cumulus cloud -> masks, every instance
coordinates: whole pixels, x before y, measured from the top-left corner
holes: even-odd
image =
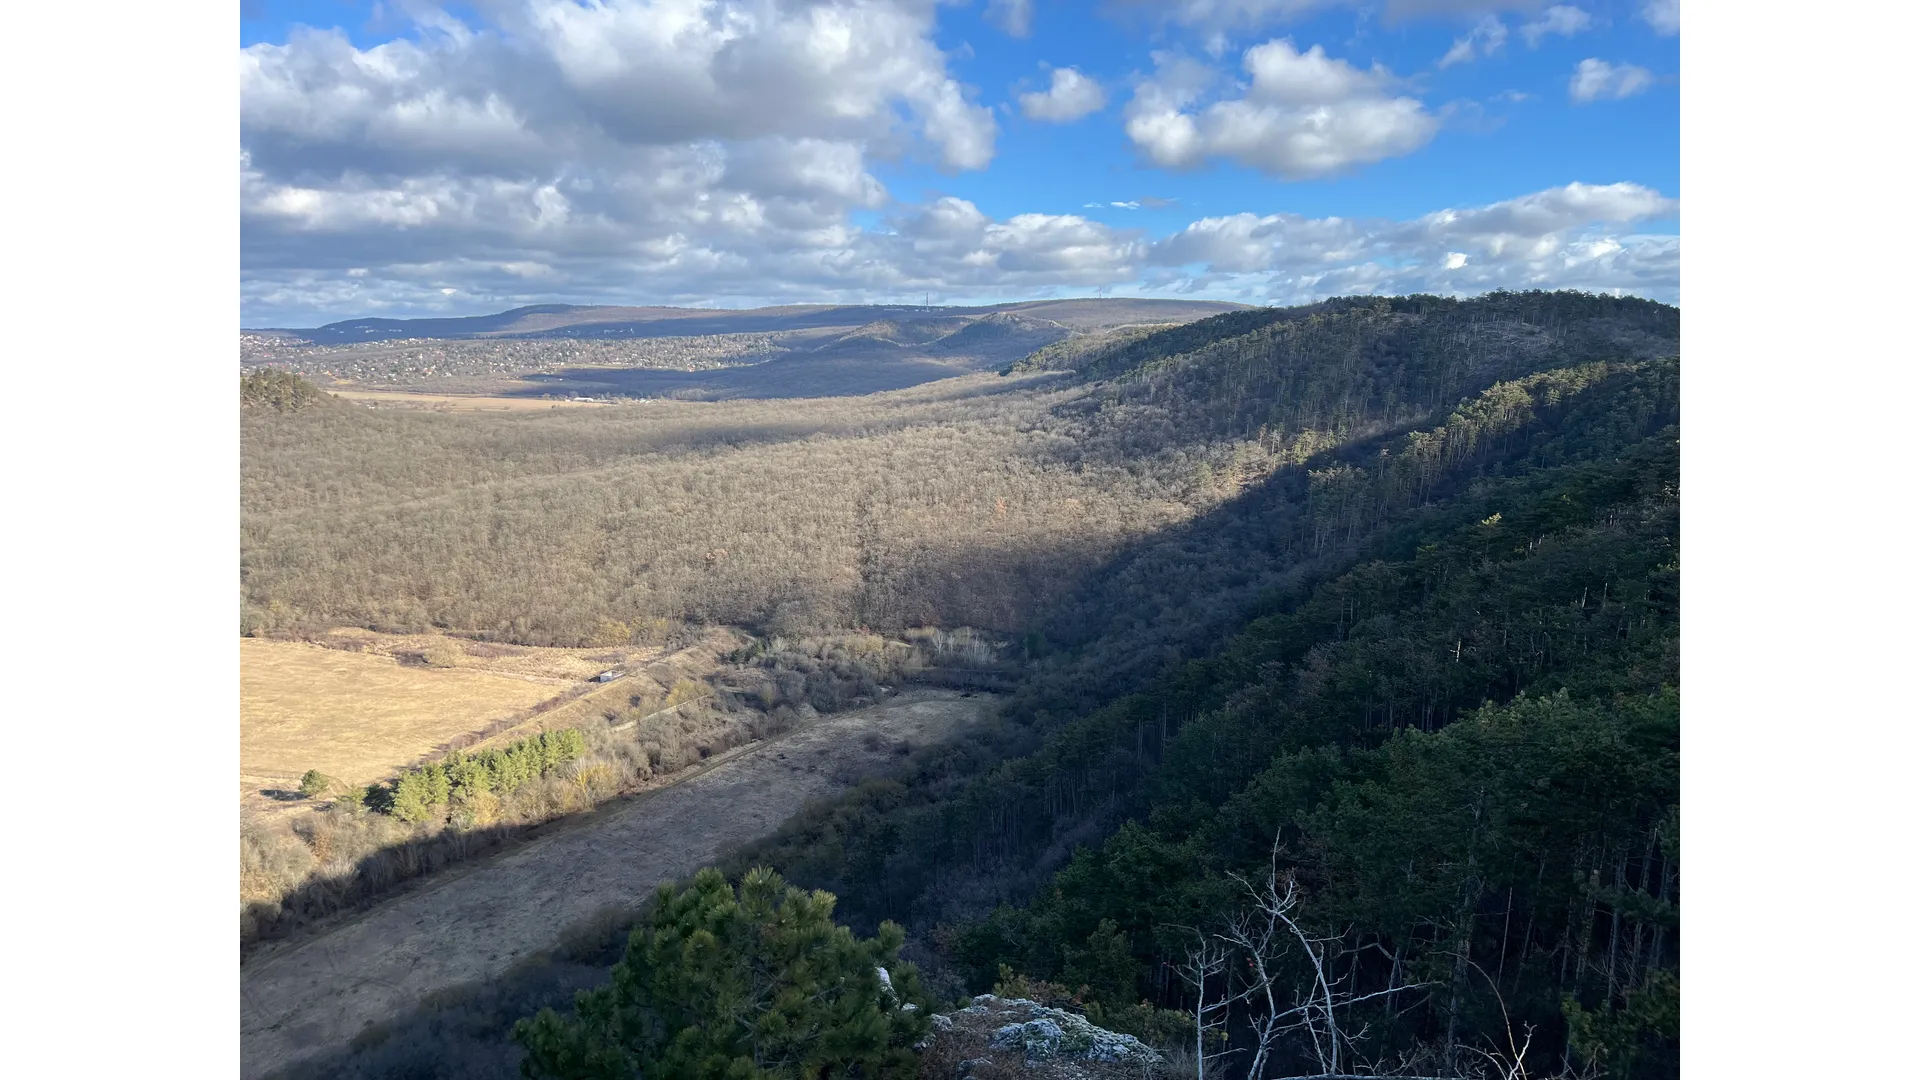
[[[1426,16],[1445,17],[1537,9],[1544,0],[1387,0],[1383,6],[1376,0],[1116,0],[1116,9],[1158,21],[1214,32],[1233,30],[1253,30],[1292,23],[1331,8],[1384,8],[1383,15],[1389,22]]]
[[[1256,215],[1248,213],[1203,219],[1152,245],[1149,257],[1154,266],[1180,269],[1162,280],[1170,291],[1201,289],[1224,295],[1236,292],[1280,303],[1296,303],[1343,293],[1475,293],[1497,288],[1572,288],[1627,292],[1667,299],[1677,298],[1679,241],[1674,235],[1637,235],[1622,227],[1675,216],[1677,203],[1644,186],[1626,183],[1598,185],[1576,183],[1485,206],[1437,211],[1409,221],[1313,218],[1292,214]]]
[[[1586,10],[1566,5],[1556,5],[1546,9],[1541,15],[1522,24],[1519,31],[1530,47],[1538,47],[1541,40],[1549,35],[1567,37],[1589,30],[1593,27],[1593,18]]]
[[[1656,81],[1654,75],[1647,69],[1624,63],[1617,66],[1596,58],[1589,58],[1581,61],[1569,82],[1569,95],[1576,103],[1588,103],[1599,100],[1618,100],[1640,93],[1652,87]]]
[[[587,5],[563,0],[476,4],[488,21],[464,21],[437,9],[415,4],[412,33],[362,49],[341,33],[297,28],[283,44],[262,43],[241,50],[242,258],[250,305],[356,267],[370,273],[320,293],[374,299],[377,282],[394,304],[455,302],[438,298],[523,295],[528,282],[550,282],[556,291],[619,280],[625,266],[693,279],[766,264],[766,253],[781,252],[808,281],[833,275],[857,233],[848,214],[885,208],[889,195],[867,167],[869,155],[923,154],[949,169],[982,169],[994,158],[995,122],[952,76],[934,39],[935,0],[613,0]]]
[[[316,228],[359,232],[356,252],[371,265],[327,265],[324,259],[248,275],[242,293],[254,325],[296,325],[275,312],[310,312],[328,317],[498,308],[543,301],[755,304],[774,302],[872,302],[930,289],[955,298],[1010,299],[1113,289],[1288,304],[1348,293],[1476,293],[1496,288],[1574,288],[1678,299],[1679,237],[1635,233],[1633,225],[1675,217],[1677,203],[1639,184],[1574,184],[1484,206],[1440,210],[1409,220],[1240,214],[1200,219],[1157,241],[1076,215],[1022,214],[995,220],[966,199],[943,197],[893,213],[874,229],[826,222],[804,243],[757,244],[752,217],[739,203],[713,210],[735,228],[683,229],[645,240],[609,243],[585,209],[540,190],[401,190],[342,206],[294,192],[252,192],[251,199],[281,195],[278,211]],[[418,235],[461,243],[383,243],[398,222],[434,223]]]
[[[1060,123],[1075,121],[1105,107],[1107,100],[1105,92],[1098,82],[1084,75],[1073,67],[1053,69],[1049,89],[1021,94],[1019,100],[1022,112],[1028,119]]]
[[[1482,19],[1464,36],[1458,39],[1437,64],[1443,68],[1489,56],[1503,47],[1508,33],[1506,26],[1499,18],[1488,17]]]
[[[1186,58],[1157,53],[1155,75],[1140,82],[1127,108],[1126,132],[1138,149],[1153,163],[1172,168],[1190,167],[1210,158],[1225,158],[1286,179],[1322,178],[1416,150],[1431,139],[1440,123],[1416,98],[1395,93],[1396,79],[1381,66],[1365,71],[1328,56],[1319,44],[1301,53],[1289,39],[1276,39],[1246,50],[1242,64],[1251,79],[1243,95],[1195,108],[1211,79],[1210,72]]]
[[[1648,0],[1640,9],[1640,17],[1661,34],[1668,35],[1678,34],[1680,27],[1680,0]]]
[[[1011,36],[1024,39],[1031,34],[1033,13],[1031,0],[989,0],[985,14],[988,20]]]
[[[1116,229],[1075,215],[1019,214],[1001,222],[990,218],[969,201],[947,195],[894,220],[891,234],[868,236],[874,255],[885,258],[890,271],[907,284],[930,284],[947,291],[971,289],[989,291],[1064,285],[1083,287],[1117,283],[1132,276],[1145,248],[1135,232]]]
[[[436,10],[421,14],[418,34],[361,50],[340,33],[297,30],[284,45],[259,44],[241,51],[241,136],[260,167],[277,172],[348,167],[399,173],[443,167],[510,173],[529,161],[607,157],[631,148],[771,137],[829,138],[875,144],[919,137],[952,168],[984,168],[993,154],[994,121],[946,71],[944,56],[933,42],[933,0],[725,0],[617,0],[585,6],[562,0],[529,0],[520,6],[484,5],[496,24],[475,28]]]

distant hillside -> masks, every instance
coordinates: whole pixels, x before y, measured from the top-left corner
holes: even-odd
[[[938,341],[934,348],[942,353],[980,359],[980,367],[996,366],[999,358],[1026,354],[1069,336],[1073,332],[1062,323],[1035,317],[1029,312],[995,312],[973,321],[964,328]]]
[[[1088,330],[1141,322],[1183,321],[1245,308],[1239,304],[1209,301],[1149,300],[1124,297],[1035,301],[975,307],[925,307],[906,305],[797,305],[738,310],[695,308],[551,305],[533,305],[486,316],[404,319],[368,318],[341,321],[310,329],[280,328],[256,331],[317,344],[334,345],[405,339],[518,337],[665,337],[804,330],[837,327],[852,328],[883,321],[899,324],[1016,312],[1027,318],[1050,321],[1072,330]]]

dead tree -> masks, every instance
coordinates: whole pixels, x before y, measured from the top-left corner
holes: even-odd
[[[1232,874],[1248,895],[1251,905],[1233,918],[1215,938],[1246,963],[1247,986],[1227,999],[1229,1003],[1246,1002],[1254,1037],[1253,1058],[1247,1074],[1249,1080],[1264,1080],[1266,1067],[1285,1036],[1296,1031],[1304,1031],[1320,1070],[1317,1076],[1330,1078],[1350,1075],[1353,1040],[1359,1036],[1342,1030],[1342,1014],[1356,1004],[1425,986],[1392,982],[1384,989],[1363,993],[1335,989],[1342,980],[1330,970],[1341,955],[1333,952],[1341,937],[1316,937],[1307,932],[1298,918],[1300,896],[1292,871],[1282,872],[1279,865],[1280,845],[1276,835],[1268,874],[1257,882]],[[1297,955],[1311,973],[1302,985],[1289,975],[1289,959]]]
[[[1209,1059],[1206,1049],[1207,1035],[1225,1026],[1225,1012],[1237,999],[1230,995],[1231,985],[1221,987],[1221,997],[1209,1000],[1209,986],[1226,971],[1231,957],[1228,947],[1215,937],[1195,930],[1195,941],[1188,946],[1185,963],[1175,968],[1176,975],[1195,990],[1196,1002],[1192,1010],[1195,1021],[1195,1059],[1197,1080],[1206,1080],[1206,1066]]]
[[[1206,1037],[1225,1026],[1229,1009],[1244,1004],[1254,1039],[1246,1080],[1263,1080],[1285,1036],[1304,1031],[1320,1071],[1281,1080],[1534,1080],[1525,1065],[1534,1030],[1525,1024],[1518,1034],[1507,1019],[1505,1047],[1448,1046],[1477,1056],[1486,1066],[1463,1071],[1449,1064],[1445,1076],[1411,1075],[1418,1067],[1410,1058],[1395,1066],[1361,1059],[1358,1044],[1367,1030],[1352,1031],[1343,1023],[1353,1006],[1433,985],[1400,982],[1397,961],[1385,988],[1362,993],[1350,988],[1356,972],[1349,966],[1345,978],[1334,969],[1343,959],[1356,964],[1362,950],[1339,948],[1346,935],[1315,936],[1302,924],[1301,896],[1293,874],[1280,868],[1280,841],[1276,835],[1267,874],[1255,881],[1230,873],[1250,902],[1214,933],[1198,932],[1176,974],[1195,991],[1195,1049],[1198,1080],[1206,1080]],[[1506,1007],[1497,982],[1469,958],[1462,962],[1487,980],[1506,1017]],[[1593,1080],[1592,1074],[1563,1070],[1549,1080]],[[1219,997],[1209,997],[1216,980],[1221,980]],[[1240,971],[1245,983],[1236,987],[1235,972]]]

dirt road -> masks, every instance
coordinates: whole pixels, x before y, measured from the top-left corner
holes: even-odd
[[[987,713],[993,699],[921,688],[869,708],[822,718],[786,736],[753,747],[712,770],[392,900],[297,946],[257,957],[242,967],[242,1073],[249,1080],[347,1042],[367,1024],[395,1016],[435,990],[496,975],[522,957],[551,945],[560,931],[612,904],[637,902],[661,882],[680,878],[737,846],[773,830],[811,798],[828,794],[888,766],[902,740],[914,746],[940,740]]]

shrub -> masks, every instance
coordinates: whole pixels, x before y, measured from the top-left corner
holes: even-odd
[[[489,790],[481,789],[469,789],[453,796],[449,819],[457,826],[464,829],[484,828],[496,824],[501,818],[502,807],[500,799]]]
[[[304,796],[311,799],[323,795],[332,788],[336,781],[317,770],[308,770],[300,779],[298,791]]]
[[[634,630],[628,623],[603,616],[598,622],[587,643],[591,647],[609,647],[629,644],[634,638]]]
[[[443,639],[431,643],[424,648],[421,653],[422,660],[428,667],[445,669],[457,666],[465,660],[465,653],[455,642]]]
[[[666,700],[666,706],[671,707],[711,695],[713,690],[705,684],[695,680],[683,678],[677,681],[672,688]]]
[[[243,902],[278,896],[311,872],[314,862],[310,848],[285,828],[248,821],[243,823],[241,838],[241,892]]]
[[[831,920],[834,896],[790,886],[775,872],[760,867],[746,873],[737,891],[720,872],[708,867],[684,891],[663,885],[650,924],[635,931],[609,985],[579,994],[573,1015],[564,1018],[548,1008],[514,1026],[514,1039],[528,1050],[522,1071],[532,1078],[675,1076],[789,1078],[832,1076],[913,1077],[919,1066],[913,1047],[928,1030],[927,1003],[914,966],[897,961],[905,933],[896,923],[882,923],[877,936],[863,940]]]

